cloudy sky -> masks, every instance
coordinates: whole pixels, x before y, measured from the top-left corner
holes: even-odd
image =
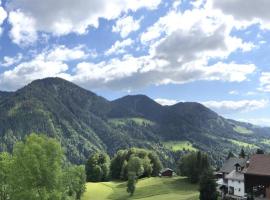
[[[99,94],[111,100],[127,94],[145,94],[162,104],[172,104],[182,101],[193,101],[200,102],[226,117],[270,126],[270,104],[269,100],[270,88],[270,48],[269,44],[270,36],[270,0],[264,0],[116,0],[57,0],[16,0],[10,1],[2,0],[0,10],[0,90],[13,91],[29,83],[33,80],[46,77],[62,77]]]

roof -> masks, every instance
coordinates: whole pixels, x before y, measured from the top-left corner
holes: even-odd
[[[238,172],[234,170],[233,171],[224,177],[227,179],[233,180],[244,181],[244,174],[240,172]]]
[[[251,156],[249,163],[249,166],[246,171],[245,173],[248,174],[257,175],[261,175],[270,176],[270,155],[258,154]]]
[[[242,167],[244,167],[246,164],[247,159],[243,158],[229,158],[229,159],[225,161],[221,169],[220,168],[220,172],[224,173],[228,173],[232,172],[235,168],[235,165],[238,164]]]
[[[163,173],[167,171],[175,172],[173,170],[169,168],[166,168],[162,170],[161,169],[160,173]]]

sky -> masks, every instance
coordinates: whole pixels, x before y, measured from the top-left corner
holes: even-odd
[[[270,11],[270,0],[114,0],[17,0],[0,0],[0,91],[14,91],[37,79],[48,77],[60,77],[73,82],[110,100],[116,99],[125,95],[144,94],[152,98],[162,105],[169,105],[185,101],[200,102],[224,117],[253,123],[264,126],[270,126],[270,104],[269,100],[270,88]]]

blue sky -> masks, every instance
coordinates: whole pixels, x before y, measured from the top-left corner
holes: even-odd
[[[169,105],[182,101],[194,101],[202,103],[222,115],[226,117],[262,125],[270,125],[270,106],[269,102],[270,82],[270,56],[268,56],[270,35],[270,1],[266,0],[168,0],[90,0],[45,0],[20,0],[8,1],[2,0],[0,10],[0,23],[1,27],[0,44],[0,90],[14,91],[36,79],[48,77],[62,77],[111,100],[129,94],[145,94],[162,104]]]

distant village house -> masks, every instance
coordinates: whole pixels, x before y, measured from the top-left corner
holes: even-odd
[[[174,173],[174,171],[173,170],[169,168],[166,168],[161,171],[160,172],[160,176],[163,177],[172,177]]]

